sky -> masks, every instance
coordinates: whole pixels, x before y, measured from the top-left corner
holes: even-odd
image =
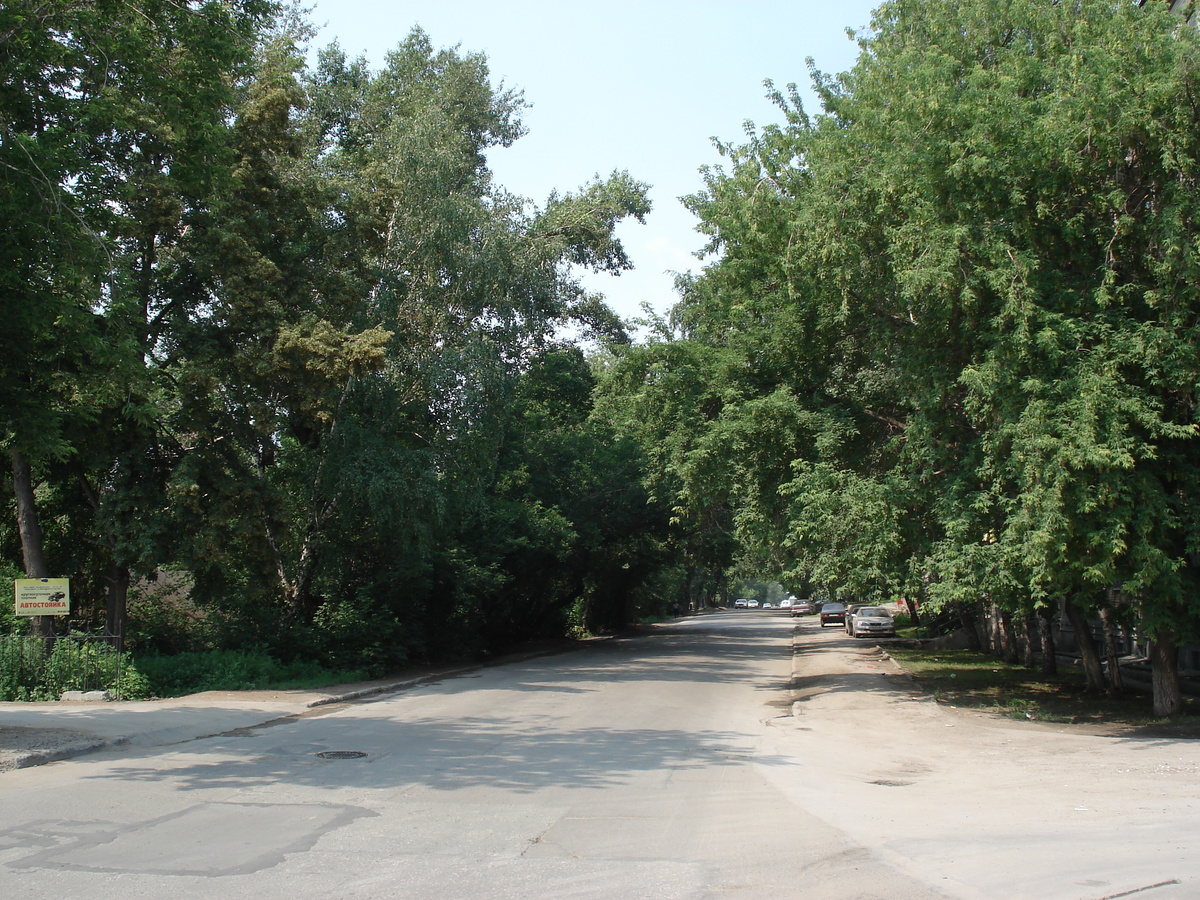
[[[764,80],[800,86],[808,112],[820,111],[808,87],[807,57],[826,74],[851,69],[858,51],[845,29],[867,26],[877,0],[752,0],[739,4],[709,0],[610,0],[601,4],[572,4],[542,0],[445,0],[421,3],[372,0],[316,0],[310,19],[318,26],[317,47],[336,40],[350,57],[365,55],[374,67],[418,25],[436,46],[486,54],[494,86],[521,89],[529,106],[522,117],[528,133],[510,148],[497,148],[488,155],[496,183],[542,207],[552,190],[563,194],[620,169],[649,184],[654,209],[643,226],[631,220],[617,231],[636,269],[619,275],[585,275],[587,288],[604,294],[615,310],[624,317],[639,315],[643,301],[662,314],[675,302],[673,272],[700,271],[703,239],[679,198],[702,189],[701,166],[721,164],[712,139],[741,142],[747,119],[760,126],[783,118],[765,96]]]

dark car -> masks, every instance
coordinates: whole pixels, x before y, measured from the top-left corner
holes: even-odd
[[[820,625],[823,629],[827,624],[845,624],[846,608],[844,604],[836,602],[829,602],[822,605],[819,614]]]

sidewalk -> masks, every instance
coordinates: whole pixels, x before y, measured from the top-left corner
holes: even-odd
[[[140,701],[96,701],[0,702],[0,771],[39,765],[100,750],[121,747],[149,747],[176,744],[307,714],[324,705],[349,702],[401,691],[423,683],[472,671],[478,665],[419,670],[392,678],[304,691],[279,691],[209,692],[168,699]]]
[[[612,638],[602,637],[580,641],[564,639],[537,642],[485,662],[431,667],[415,667],[388,678],[310,690],[214,691],[161,700],[111,701],[0,702],[0,775],[9,770],[39,765],[105,749],[151,747],[177,744],[305,715],[323,706],[357,701],[409,689],[415,686],[475,671],[480,668],[558,654]]]

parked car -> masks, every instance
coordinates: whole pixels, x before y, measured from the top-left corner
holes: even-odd
[[[786,598],[780,601],[779,606],[780,609],[790,609],[793,603],[793,598]]]
[[[791,608],[791,616],[797,616],[810,615],[815,612],[815,608],[813,604],[810,600],[802,599],[793,601]]]
[[[823,629],[827,624],[845,624],[846,618],[846,606],[838,602],[827,602],[822,605],[820,610],[819,617],[820,625]]]
[[[868,607],[861,607],[848,620],[848,632],[855,637],[866,635],[876,635],[895,636],[894,620],[888,610],[882,607]]]
[[[733,608],[747,608],[749,601],[744,598],[739,598],[734,601]]]
[[[761,604],[761,608],[767,609],[774,608],[770,601],[765,601]]]
[[[758,608],[760,604],[758,600],[754,599],[747,599],[746,604],[747,608]]]

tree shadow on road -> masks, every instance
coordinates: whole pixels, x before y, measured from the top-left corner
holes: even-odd
[[[487,689],[496,699],[495,712],[457,719],[405,715],[403,709],[383,715],[374,703],[342,708],[317,718],[303,717],[159,750],[153,764],[110,766],[97,778],[174,782],[188,789],[249,789],[282,783],[302,786],[384,788],[420,786],[439,791],[487,788],[524,794],[552,787],[579,790],[606,788],[650,775],[665,778],[687,771],[743,763],[752,752],[746,734],[676,727],[612,728],[602,724],[569,728],[546,716],[518,722],[503,698],[509,693],[600,695],[617,683],[641,683],[653,693],[653,684],[760,681],[761,665],[775,654],[790,655],[790,628],[786,622],[748,619],[718,630],[699,619],[657,631],[653,636],[605,642],[572,654],[567,666],[560,657],[534,659],[499,667],[490,674]],[[476,678],[460,677],[427,684],[425,688],[449,695],[480,690]],[[366,755],[355,758],[324,759],[317,754],[330,751],[355,751]],[[786,680],[754,685],[768,694],[786,689]]]

